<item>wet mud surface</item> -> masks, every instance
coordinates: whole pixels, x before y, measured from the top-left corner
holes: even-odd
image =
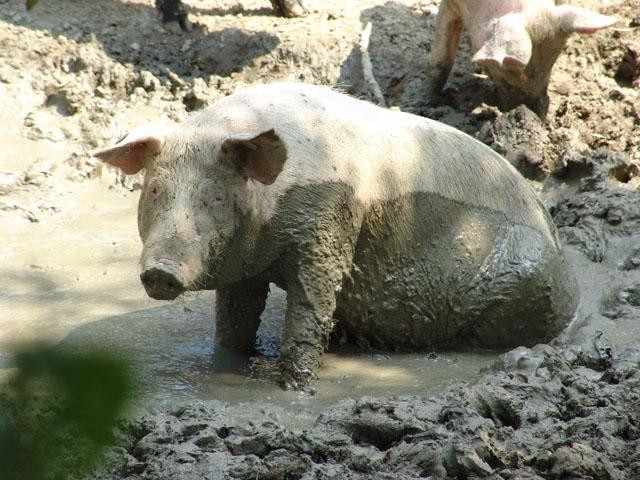
[[[98,344],[132,358],[143,388],[134,416],[124,422],[98,478],[344,478],[636,479],[640,476],[638,452],[638,371],[640,332],[640,100],[637,59],[640,48],[639,1],[575,2],[621,18],[617,25],[592,36],[572,36],[554,68],[550,85],[550,109],[545,124],[524,107],[500,113],[492,83],[471,64],[464,39],[441,106],[426,105],[422,93],[427,54],[431,46],[437,2],[355,0],[350,2],[306,0],[313,13],[301,20],[272,17],[269,1],[194,0],[187,3],[195,31],[180,34],[164,31],[149,0],[43,1],[28,15],[21,0],[0,2],[0,224],[0,379],[10,374],[10,356],[16,345],[44,339],[74,351]],[[580,283],[581,299],[577,315],[557,343],[508,352],[490,373],[479,374],[500,352],[424,352],[408,355],[335,347],[325,355],[315,397],[280,391],[271,374],[286,299],[282,291],[273,290],[258,344],[259,356],[237,358],[215,350],[211,292],[170,303],[147,299],[136,271],[140,247],[134,218],[140,179],[123,177],[97,163],[89,153],[112,142],[118,133],[149,121],[171,124],[242,86],[284,79],[335,86],[364,99],[369,95],[362,78],[358,36],[367,21],[373,24],[370,51],[374,74],[389,105],[446,122],[478,138],[506,157],[539,191],[556,224]]]
[[[307,479],[316,478],[409,479],[420,478],[563,479],[572,478],[609,479],[636,478],[640,473],[638,450],[640,349],[616,351],[600,337],[576,347],[562,344],[518,348],[500,357],[490,370],[472,384],[457,384],[439,395],[348,399],[321,414],[310,428],[301,431],[281,427],[281,411],[262,411],[249,415],[244,410],[216,402],[198,402],[177,406],[162,414],[141,417],[121,427],[121,447],[111,452],[110,474],[99,474],[94,478],[228,478]]]

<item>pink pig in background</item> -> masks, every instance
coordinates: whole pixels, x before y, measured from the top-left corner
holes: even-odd
[[[562,5],[563,1],[543,0],[442,0],[437,14],[435,39],[429,62],[430,83],[428,87],[432,96],[437,95],[442,89],[453,65],[462,30],[466,28],[469,36],[473,61],[481,64],[497,87],[503,108],[508,109],[524,103],[542,118],[546,116],[548,105],[547,89],[552,68],[568,38],[573,32],[590,34],[615,23],[617,18],[599,14],[590,10],[569,5]]]

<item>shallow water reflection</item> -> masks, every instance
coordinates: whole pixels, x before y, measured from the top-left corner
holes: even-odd
[[[286,300],[285,292],[273,287],[258,335],[259,356],[250,357],[216,349],[214,342],[213,294],[206,292],[159,307],[127,313],[85,324],[74,329],[59,345],[63,349],[80,350],[90,347],[105,348],[130,359],[138,376],[146,406],[168,405],[190,399],[217,399],[233,404],[248,402],[270,402],[292,411],[313,413],[344,398],[372,395],[430,394],[440,390],[455,380],[469,380],[476,376],[479,368],[491,362],[496,355],[492,353],[435,354],[431,353],[393,354],[378,352],[365,352],[352,348],[337,348],[325,354],[314,396],[281,390],[277,384],[277,371],[274,356],[278,345]]]

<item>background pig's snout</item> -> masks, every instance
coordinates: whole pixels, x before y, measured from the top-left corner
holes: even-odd
[[[154,299],[165,300],[170,300],[174,299],[187,289],[177,272],[165,265],[158,264],[148,268],[143,271],[140,276],[142,282],[148,295]]]

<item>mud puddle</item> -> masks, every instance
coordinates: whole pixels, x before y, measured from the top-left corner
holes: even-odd
[[[140,245],[135,233],[135,218],[131,215],[135,202],[133,196],[127,197],[108,190],[100,181],[74,184],[76,190],[73,195],[64,190],[58,192],[54,201],[44,203],[57,212],[41,221],[28,215],[17,215],[13,212],[0,212],[3,226],[0,237],[3,247],[1,254],[0,297],[2,312],[0,319],[0,352],[6,356],[14,345],[41,341],[58,342],[77,326],[97,320],[107,314],[115,314],[152,306],[136,283],[136,256]],[[35,215],[42,212],[30,205]]]
[[[620,259],[624,258],[637,245],[638,237],[625,237],[611,240],[609,246],[611,252],[608,259],[601,263],[594,263],[574,248],[564,248],[571,265],[577,273],[581,295],[581,302],[573,321],[567,328],[561,338],[572,343],[579,343],[593,336],[599,332],[604,333],[609,340],[618,347],[628,347],[639,344],[640,339],[640,329],[638,325],[640,318],[637,313],[633,315],[621,315],[614,319],[608,310],[607,305],[613,302],[625,289],[627,285],[637,284],[638,278],[638,272],[622,272]]]
[[[136,311],[87,323],[74,329],[60,344],[61,348],[79,350],[95,347],[107,348],[128,357],[133,365],[142,389],[141,407],[167,407],[190,400],[220,400],[231,405],[243,404],[270,404],[313,421],[320,412],[340,400],[368,395],[435,394],[457,380],[470,380],[476,377],[479,368],[492,362],[496,354],[486,352],[397,354],[385,352],[369,352],[346,347],[335,348],[324,356],[314,395],[280,390],[277,381],[278,377],[275,358],[284,314],[285,292],[273,288],[258,336],[258,349],[261,354],[250,357],[216,349],[214,341],[215,324],[212,320],[212,293],[206,293],[159,307]],[[290,418],[298,424],[300,418]]]

